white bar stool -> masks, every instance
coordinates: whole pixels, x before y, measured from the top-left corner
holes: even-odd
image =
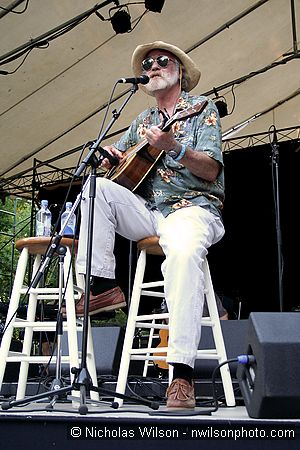
[[[157,236],[151,236],[138,242],[137,247],[140,252],[138,259],[129,310],[121,360],[116,390],[117,393],[125,394],[130,361],[135,360],[145,360],[143,377],[147,375],[148,361],[162,360],[166,360],[166,356],[160,355],[167,352],[167,347],[152,347],[152,340],[154,336],[154,329],[168,329],[168,313],[156,314],[138,315],[138,312],[141,296],[148,296],[164,298],[164,293],[152,289],[165,286],[163,281],[144,282],[144,278],[147,254],[156,255],[164,255]],[[204,260],[205,292],[209,315],[208,317],[202,318],[202,326],[208,326],[212,328],[213,337],[215,345],[215,349],[197,350],[197,359],[213,359],[217,360],[219,364],[227,360],[226,351],[211,278],[208,264],[206,259]],[[235,406],[235,400],[229,367],[226,363],[220,370],[226,402],[227,406]],[[142,329],[146,328],[150,330],[147,348],[133,348],[133,342],[136,328]],[[114,398],[121,408],[123,403],[122,399]],[[171,374],[169,370],[169,378]]]
[[[30,288],[28,293],[28,287],[23,286],[30,254],[34,256],[32,280],[40,266],[41,258],[47,251],[51,238],[45,237],[30,237],[21,239],[16,242],[16,248],[21,252],[18,262],[15,278],[6,318],[5,329],[0,348],[0,390],[1,390],[7,362],[20,362],[20,369],[17,388],[16,399],[23,399],[26,394],[26,388],[28,376],[29,364],[47,364],[50,356],[32,355],[33,331],[56,331],[56,321],[36,321],[37,300],[59,300],[59,287],[52,288],[42,287]],[[79,298],[84,290],[84,278],[76,273],[76,288],[73,283],[73,272],[71,251],[73,240],[68,238],[62,238],[60,244],[66,247],[66,252],[63,271],[64,285],[63,289],[66,306],[66,319],[63,323],[63,330],[67,332],[69,353],[61,357],[61,363],[69,363],[71,380],[74,381],[74,376],[71,372],[71,367],[79,367],[80,359],[78,348],[77,331],[82,330],[82,320],[76,319],[75,300]],[[89,318],[88,331],[87,366],[94,386],[97,386],[97,377],[90,320]],[[10,351],[11,342],[15,328],[24,329],[24,335],[22,352]],[[26,319],[18,318],[18,312],[21,294],[29,294]],[[98,392],[91,392],[91,398],[99,400]],[[73,395],[79,397],[79,392],[72,391]],[[56,356],[53,356],[51,362],[56,363]],[[74,249],[76,253],[78,244],[76,240]]]

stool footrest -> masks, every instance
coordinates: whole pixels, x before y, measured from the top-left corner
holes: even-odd
[[[141,292],[141,296],[157,297],[164,298],[165,298],[165,294],[162,292],[150,291],[143,289]]]
[[[130,352],[131,355],[143,355],[144,359],[149,353],[148,358],[148,359],[152,359],[151,355],[155,355],[155,353],[162,353],[167,352],[168,348],[169,347],[147,347],[149,348],[132,349]],[[214,349],[202,349],[197,351],[197,358],[206,359],[218,359],[222,356]]]
[[[156,281],[154,282],[143,282],[140,287],[142,288],[140,289],[147,288],[158,287],[162,287],[164,286],[164,282],[162,281]]]
[[[27,362],[35,364],[45,364],[49,363],[50,356],[36,355],[38,356],[30,356],[20,353],[16,355],[8,355],[7,358],[7,362]],[[70,361],[70,357],[68,356],[61,356],[61,362],[64,363],[69,363]],[[51,362],[55,363],[56,361],[56,356],[52,356],[51,361]]]
[[[162,313],[160,314],[154,314],[140,315],[136,316],[136,320],[142,321],[153,320],[166,320],[169,318],[169,314],[167,313]]]
[[[44,322],[21,320],[19,320],[19,319],[14,322],[13,327],[16,328],[32,328],[34,332],[35,331],[55,331],[55,330],[57,326],[57,322],[53,321],[44,321]],[[63,323],[63,331],[68,330],[67,323],[65,320]],[[81,330],[82,326],[77,324],[77,330]]]
[[[42,287],[32,288],[28,289],[28,287],[24,286],[20,289],[20,293],[23,294],[27,293],[36,294],[58,294],[59,292],[59,288],[50,288]],[[63,294],[65,292],[65,288],[63,288],[62,291]]]
[[[136,322],[136,326],[137,328],[152,329],[163,329],[168,330],[169,328],[170,327],[166,324],[158,323],[150,323],[140,322]]]
[[[130,352],[131,355],[139,355],[137,354],[145,355],[148,353],[153,354],[158,353],[162,353],[167,352],[168,348],[166,347],[148,347],[150,348],[146,348],[132,349]]]
[[[168,317],[168,313],[163,313],[165,314],[157,314],[141,316],[137,316],[136,319],[137,320],[136,325],[135,323],[136,328],[161,329],[167,329],[169,328],[168,324],[158,323],[155,322],[155,320],[167,320],[169,316]],[[202,318],[202,326],[205,326],[214,327],[214,323],[213,322],[209,317],[204,317],[206,318]],[[145,322],[151,320],[153,322]]]

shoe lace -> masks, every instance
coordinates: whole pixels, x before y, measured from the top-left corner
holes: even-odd
[[[174,380],[174,381],[169,387],[167,390],[167,395],[173,395],[173,394],[178,398],[185,400],[189,399],[190,396],[188,390],[186,383],[182,382],[179,380]]]

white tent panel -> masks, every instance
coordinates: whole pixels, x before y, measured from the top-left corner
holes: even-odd
[[[13,74],[2,77],[0,85],[1,104],[0,113],[2,167],[0,171],[0,176],[8,177],[32,167],[34,157],[46,161],[97,137],[103,120],[103,109],[118,78],[131,75],[130,60],[132,52],[138,44],[160,39],[176,44],[188,52],[202,70],[202,77],[194,93],[212,92],[214,88],[223,87],[217,90],[219,95],[225,97],[230,112],[234,103],[231,82],[281,60],[285,54],[293,49],[291,10],[291,0],[271,0],[264,2],[245,0],[188,0],[166,0],[161,14],[147,12],[132,33],[115,35],[110,23],[102,21],[94,14],[70,31],[51,42],[48,48],[33,49],[21,67]],[[300,99],[299,95],[277,107],[299,89],[299,58],[234,85],[235,107],[232,114],[222,119],[223,131],[228,131],[252,117],[274,107],[272,112],[261,115],[245,128],[235,132],[235,136],[267,131],[273,123],[278,128],[299,125]],[[0,54],[4,54],[58,26],[94,6],[94,1],[66,0],[49,0],[41,5],[40,0],[31,0],[26,12],[21,15],[7,14],[1,18]],[[154,102],[140,90],[132,99],[111,131],[115,131],[127,126],[138,112]],[[133,23],[145,12],[144,5],[128,5]],[[78,154],[57,161],[57,167],[71,167],[78,158]],[[21,62],[20,58],[0,68],[9,71],[14,70]],[[300,0],[295,0],[296,24],[299,31]],[[112,3],[99,11],[104,17],[108,17]],[[126,90],[129,86],[118,85],[115,96]],[[112,108],[117,108],[123,100],[113,103]],[[110,109],[106,123],[112,118]],[[255,8],[246,15],[249,7]]]

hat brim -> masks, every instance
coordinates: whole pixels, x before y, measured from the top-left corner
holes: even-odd
[[[166,43],[162,41],[156,41],[151,43],[140,45],[136,48],[132,56],[131,65],[133,73],[137,77],[141,75],[142,71],[141,63],[145,58],[150,51],[157,49],[161,50],[165,50],[173,54],[182,64],[185,70],[185,76],[187,84],[186,89],[189,93],[198,83],[201,75],[201,73],[199,69],[191,58],[183,51],[179,48],[171,44]],[[143,90],[147,91],[146,86],[141,86]]]

